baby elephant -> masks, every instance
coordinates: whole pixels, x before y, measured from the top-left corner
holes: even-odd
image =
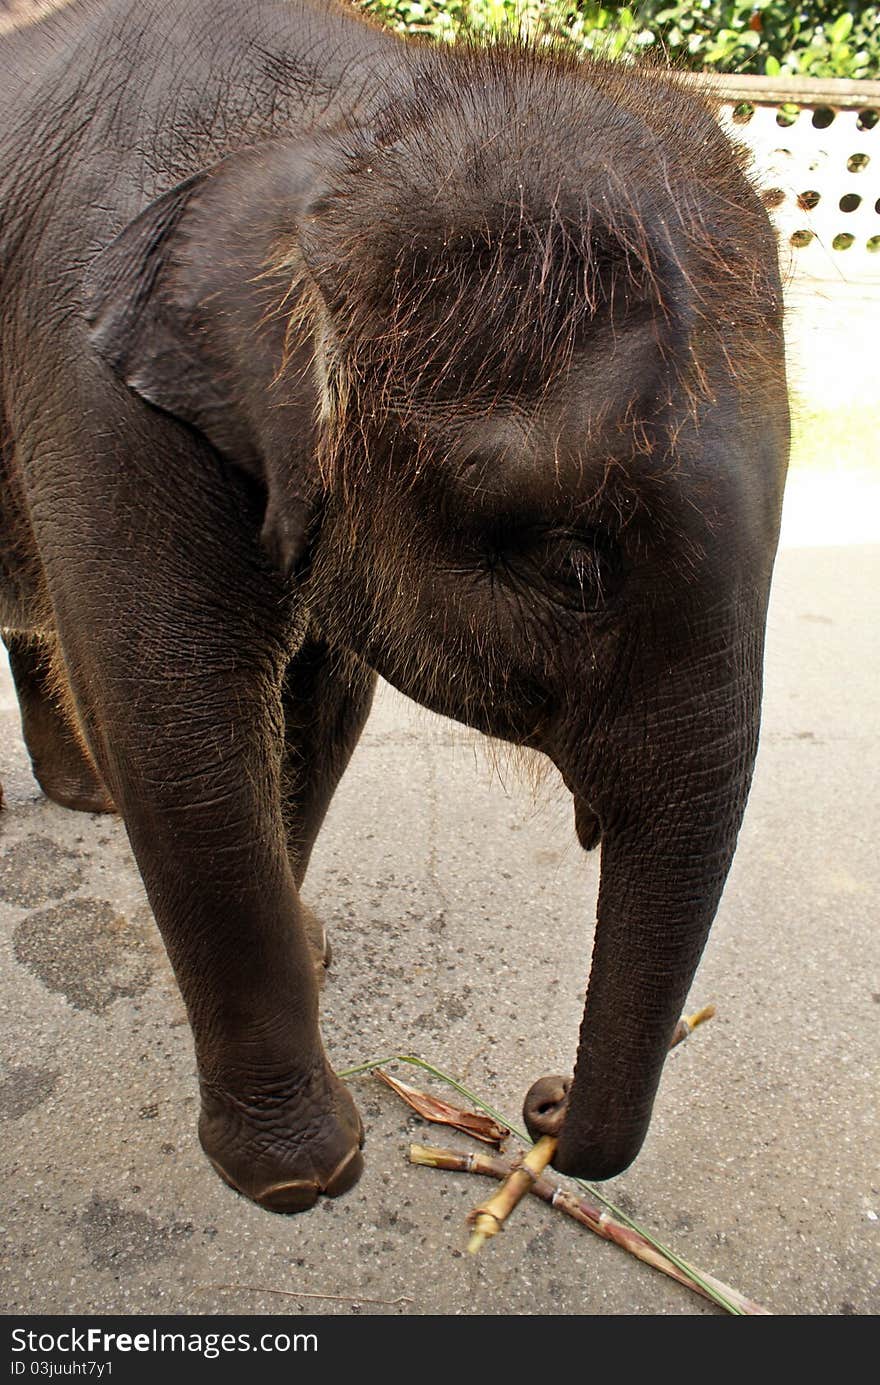
[[[189,1013],[201,1080],[200,1142],[221,1178],[268,1209],[292,1212],[349,1189],[361,1173],[362,1126],[350,1095],[329,1067],[318,1032],[316,968],[324,943],[298,898],[316,835],[367,716],[376,674],[432,709],[551,758],[572,794],[579,843],[603,848],[597,932],[580,1044],[555,1161],[561,1170],[601,1180],[627,1167],[643,1142],[665,1054],[719,901],[747,798],[758,733],[765,619],[789,442],[776,247],[765,212],[705,99],[681,79],[511,43],[431,48],[398,39],[325,0],[77,1],[0,42],[0,615],[35,773],[48,796],[73,808],[120,812]],[[530,1129],[542,1129],[541,1102],[528,1102]]]

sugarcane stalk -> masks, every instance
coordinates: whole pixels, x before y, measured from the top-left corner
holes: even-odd
[[[713,1296],[700,1284],[632,1228],[617,1221],[607,1209],[554,1183],[541,1172],[534,1176],[526,1175],[526,1190],[602,1237],[622,1247],[637,1258],[711,1301]],[[466,1153],[422,1145],[410,1145],[410,1163],[451,1171],[472,1172],[505,1181],[500,1193],[516,1178],[523,1166],[515,1167],[501,1156],[482,1152]],[[699,1270],[700,1278],[747,1315],[769,1315],[767,1310],[751,1301],[713,1276]],[[500,1228],[500,1221],[494,1221],[495,1213],[490,1213],[493,1229],[486,1234],[495,1235]],[[496,1200],[492,1199],[471,1216],[478,1216]]]
[[[542,1136],[521,1162],[511,1167],[508,1179],[493,1197],[473,1210],[468,1217],[474,1228],[468,1244],[468,1254],[475,1254],[486,1241],[503,1229],[504,1222],[553,1159],[558,1145],[557,1137]],[[681,1043],[699,1026],[715,1015],[715,1006],[710,1004],[678,1020],[669,1045],[670,1049]],[[620,1223],[614,1222],[623,1230],[628,1231]]]
[[[552,1159],[557,1147],[556,1138],[545,1136],[540,1139],[517,1165],[506,1164],[507,1171],[506,1180],[496,1194],[471,1212],[468,1219],[474,1226],[468,1245],[468,1254],[475,1254],[485,1241],[498,1233],[512,1210],[533,1185]]]
[[[688,1016],[682,1016],[677,1023],[669,1046],[671,1050],[682,1042],[700,1025],[714,1017],[716,1010],[714,1005],[710,1004],[705,1006]]]

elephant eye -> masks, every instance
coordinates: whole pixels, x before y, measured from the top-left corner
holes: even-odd
[[[554,535],[544,543],[544,560],[541,565],[545,575],[558,591],[558,598],[563,604],[587,611],[595,611],[604,607],[618,589],[622,572],[622,557],[618,545],[607,535],[596,532],[586,535]]]

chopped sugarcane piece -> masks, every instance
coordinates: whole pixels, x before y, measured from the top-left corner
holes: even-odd
[[[670,1044],[670,1050],[682,1042],[700,1025],[714,1017],[716,1010],[714,1005],[710,1004],[705,1006],[688,1016],[682,1016],[675,1027]]]
[[[488,1203],[473,1210],[467,1219],[475,1226],[468,1245],[468,1251],[471,1255],[477,1252],[485,1242],[501,1230],[506,1219],[529,1189],[533,1176],[541,1173],[552,1161],[557,1149],[558,1142],[555,1135],[543,1135],[520,1165],[516,1165],[500,1190]],[[678,1021],[670,1042],[670,1049],[685,1040],[695,1028],[715,1015],[715,1006],[707,1005],[688,1016],[684,1016]],[[566,1086],[560,1086],[558,1094],[559,1111],[563,1111],[568,1098]]]
[[[547,1166],[556,1150],[557,1142],[553,1137],[545,1136],[538,1141],[519,1163],[513,1166],[504,1184],[493,1197],[470,1213],[468,1219],[474,1225],[467,1252],[474,1255],[485,1241],[502,1229],[504,1221]]]
[[[694,1278],[634,1229],[616,1220],[611,1213],[586,1197],[572,1192],[554,1183],[542,1173],[528,1180],[525,1189],[602,1237],[622,1247],[637,1258],[711,1301],[714,1297],[703,1284],[709,1285],[740,1312],[747,1315],[769,1315],[768,1310],[756,1304],[714,1277],[701,1271],[694,1271],[698,1278]],[[410,1145],[410,1163],[451,1171],[471,1172],[510,1182],[521,1169],[505,1158],[481,1151],[468,1153],[418,1145]],[[501,1225],[496,1223],[488,1235],[496,1234]],[[469,1219],[479,1215],[479,1208]]]

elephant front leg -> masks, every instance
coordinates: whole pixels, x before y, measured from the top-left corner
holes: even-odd
[[[363,1129],[351,1096],[329,1067],[318,1030],[317,987],[306,912],[288,879],[267,890],[264,900],[240,898],[236,923],[222,925],[223,934],[232,937],[233,956],[225,950],[188,991],[202,992],[206,984],[212,995],[187,1000],[197,1049],[201,1098],[199,1139],[214,1168],[228,1184],[270,1210],[289,1213],[310,1208],[321,1194],[337,1196],[355,1184],[362,1170]],[[268,875],[258,883],[265,891]]]
[[[285,722],[285,750],[283,770],[283,804],[291,867],[297,887],[301,889],[315,842],[333,795],[369,715],[377,675],[345,651],[329,646],[317,632],[311,631],[286,671],[282,693]],[[300,906],[320,985],[331,958],[330,943],[322,920],[306,905]]]
[[[89,718],[103,767],[125,822],[152,907],[185,1001],[195,1042],[201,1091],[200,1140],[216,1171],[234,1188],[271,1210],[291,1212],[310,1208],[321,1193],[334,1196],[351,1187],[361,1172],[362,1127],[353,1101],[328,1064],[319,1033],[317,988],[298,895],[288,858],[280,791],[284,739],[280,684],[268,671],[218,674],[216,650],[183,678],[163,676],[146,687],[112,686],[103,690],[101,678],[89,678]]]

